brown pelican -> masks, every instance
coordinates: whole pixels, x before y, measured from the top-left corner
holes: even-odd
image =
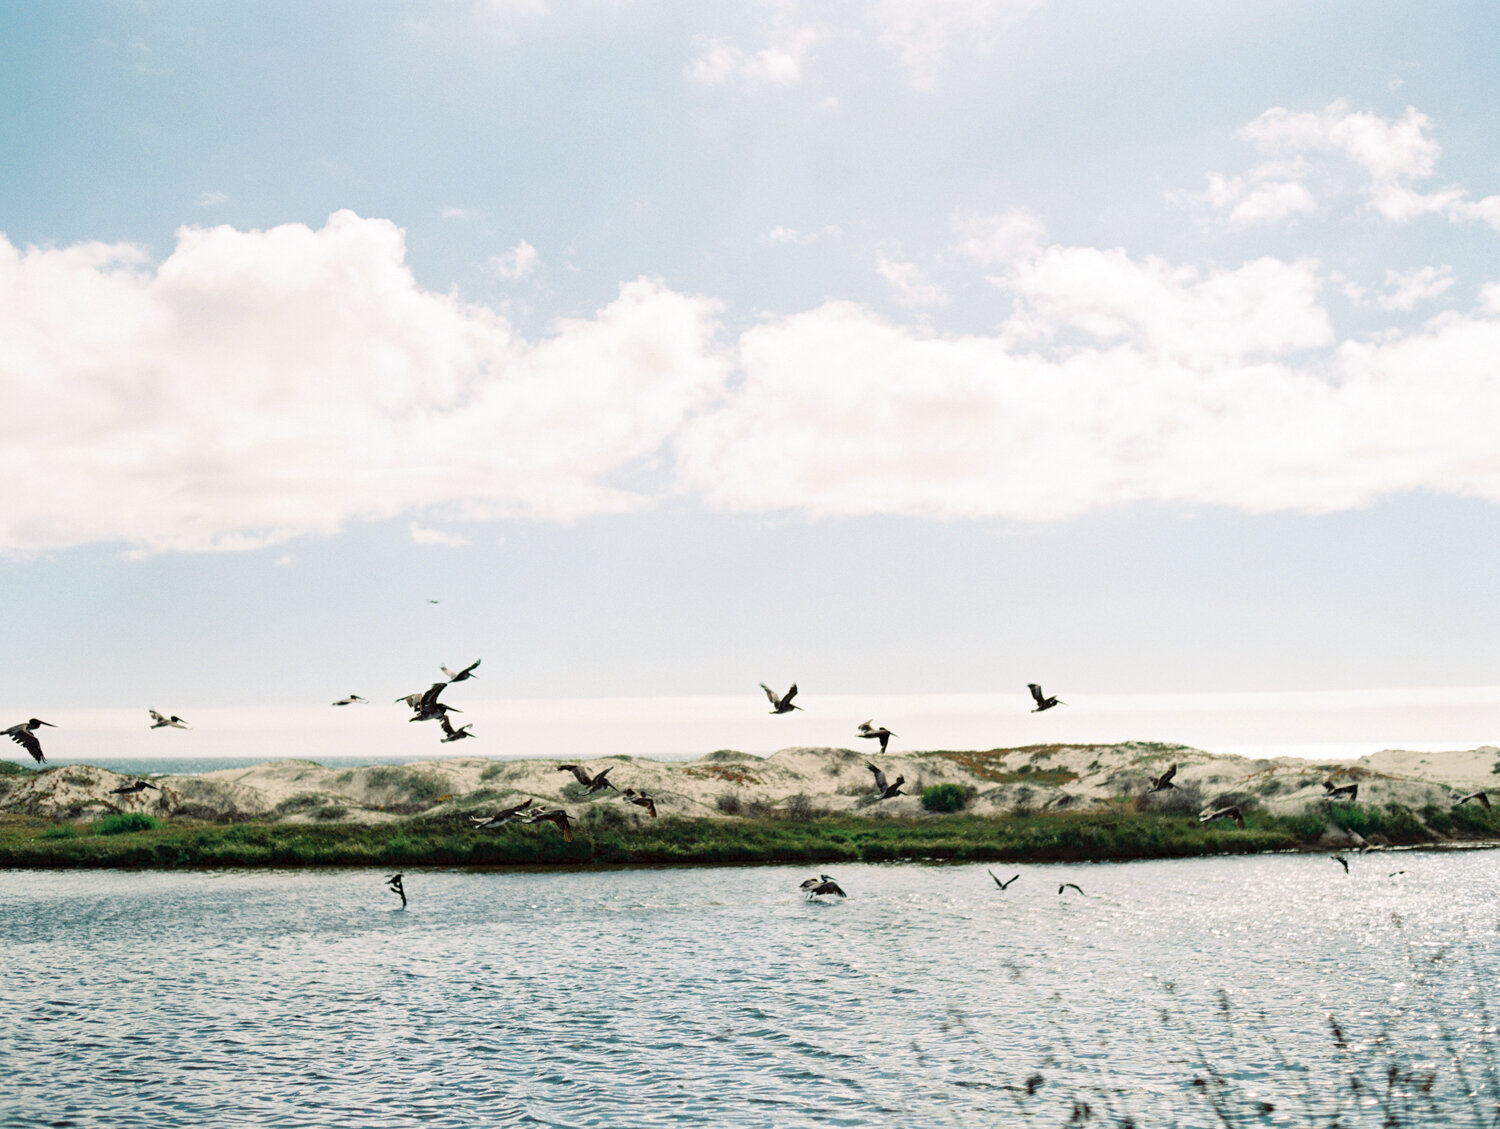
[[[1340,864],[1347,876],[1349,870],[1349,865],[1347,859],[1340,855],[1332,856],[1333,860]]]
[[[531,813],[527,823],[534,823],[544,821],[553,823],[561,829],[564,839],[569,842],[573,841],[573,836],[570,818],[565,809],[553,809],[551,810]]]
[[[403,873],[398,873],[391,876],[386,880],[386,884],[396,893],[401,897],[402,906],[403,910],[407,905],[407,897],[404,892],[402,881],[403,877]]]
[[[1148,794],[1164,790],[1175,789],[1176,785],[1171,781],[1178,769],[1178,764],[1174,763],[1160,776],[1154,780]]]
[[[460,682],[477,676],[472,673],[480,664],[481,660],[476,659],[473,663],[457,672],[451,671],[445,666],[439,667],[447,677],[450,683]]]
[[[904,782],[904,775],[899,775],[893,784],[888,784],[883,771],[874,765],[867,762],[867,768],[874,774],[876,797],[879,801],[904,794],[900,789],[900,785]]]
[[[160,791],[159,787],[146,781],[138,778],[135,782],[112,789],[110,794],[122,795],[133,794],[141,792],[147,788]]]
[[[657,812],[653,797],[643,792],[638,792],[630,787],[626,787],[621,794],[621,798],[628,802],[647,809],[653,818],[657,818]]]
[[[571,771],[580,784],[585,788],[585,795],[590,795],[607,787],[615,790],[614,785],[607,780],[608,773],[612,771],[614,766],[610,766],[591,776],[582,766],[571,764],[559,765],[559,770]]]
[[[880,743],[880,751],[883,755],[887,750],[889,739],[897,735],[884,726],[877,728],[873,727],[871,719],[859,724],[858,731],[858,736],[862,738],[878,739]]]
[[[477,736],[470,731],[472,727],[472,722],[456,729],[444,714],[439,718],[444,734],[441,741],[447,743]]]
[[[1042,712],[1055,706],[1068,704],[1060,701],[1056,696],[1045,696],[1040,684],[1028,684],[1028,688],[1033,698],[1037,704],[1031,712]]]
[[[333,706],[345,706],[356,703],[367,703],[367,700],[355,694],[351,694],[346,697],[332,703]]]
[[[794,682],[784,696],[780,696],[765,683],[759,683],[773,707],[771,713],[776,714],[783,714],[803,708],[792,704],[792,700],[798,692],[797,686]]]
[[[1063,883],[1058,888],[1058,894],[1061,895],[1065,889],[1070,888],[1074,889],[1081,895],[1086,896],[1080,887],[1074,883]]]
[[[816,878],[808,878],[799,885],[809,899],[824,895],[835,895],[842,898],[848,896],[830,876],[824,874]]]
[[[1491,809],[1491,802],[1486,791],[1477,791],[1461,796],[1454,794],[1451,798],[1453,806],[1459,806],[1471,800],[1478,800],[1481,805],[1486,809]]]
[[[1322,783],[1325,790],[1325,798],[1331,800],[1346,800],[1351,803],[1356,801],[1358,789],[1358,783],[1341,786],[1335,786],[1330,778]]]
[[[186,729],[190,728],[183,719],[175,715],[166,716],[151,708],[148,712],[153,720],[150,728],[173,727]]]
[[[1245,822],[1238,806],[1234,805],[1212,810],[1206,810],[1199,815],[1200,824],[1223,819],[1233,819],[1241,829],[1245,828]]]
[[[502,810],[487,818],[476,816],[470,816],[470,820],[476,830],[492,826],[501,826],[519,817],[519,814],[532,805],[534,801],[529,798],[522,803]]]
[[[1010,880],[1003,882],[991,871],[988,871],[989,874],[1001,890],[1006,890],[1019,876],[1019,874],[1013,876]]]
[[[449,683],[443,682],[436,682],[426,691],[405,696],[396,700],[406,702],[416,713],[409,721],[424,721],[444,718],[447,712],[464,712],[438,702],[438,696]]]
[[[52,724],[36,718],[32,718],[27,721],[5,729],[3,733],[30,753],[37,763],[45,763],[46,759],[43,753],[40,742],[33,731],[42,725],[56,727]]]

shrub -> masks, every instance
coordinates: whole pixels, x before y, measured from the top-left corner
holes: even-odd
[[[109,815],[100,820],[96,826],[96,834],[101,835],[112,835],[158,829],[162,822],[147,814],[138,812],[124,812]]]
[[[742,811],[742,804],[738,793],[733,791],[720,794],[716,799],[716,804],[720,812],[729,815],[739,815]]]
[[[945,783],[925,787],[920,794],[922,807],[931,812],[950,813],[962,810],[967,804],[968,796],[964,788],[956,784]]]
[[[786,813],[789,818],[798,821],[811,821],[816,814],[811,801],[804,793],[798,793],[788,798],[786,802]]]
[[[77,837],[77,829],[70,825],[55,825],[49,827],[42,832],[40,837],[44,839],[60,839]]]

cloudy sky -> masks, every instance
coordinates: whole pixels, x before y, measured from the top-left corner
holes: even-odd
[[[1059,0],[496,0],[219,4],[100,1],[0,6],[0,469],[0,586],[6,606],[0,705],[59,724],[48,745],[66,756],[143,751],[147,705],[195,719],[194,752],[417,755],[440,748],[389,703],[452,665],[485,659],[464,697],[488,755],[849,743],[854,723],[876,712],[911,748],[1133,737],[1244,747],[1442,745],[1500,738],[1500,287],[1499,12],[1491,4],[1378,0],[1212,4]],[[801,685],[806,714],[768,720],[760,680]],[[1023,688],[1037,679],[1070,705],[1033,718]],[[378,701],[356,718],[325,703],[352,691]]]

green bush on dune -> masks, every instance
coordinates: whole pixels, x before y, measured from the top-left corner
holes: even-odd
[[[163,826],[161,821],[147,814],[138,812],[123,812],[109,815],[98,821],[94,828],[97,835],[107,836],[144,831],[155,830]]]
[[[928,811],[940,813],[953,813],[961,810],[967,805],[968,797],[967,791],[961,786],[950,782],[926,787],[922,790],[920,798],[923,808]]]

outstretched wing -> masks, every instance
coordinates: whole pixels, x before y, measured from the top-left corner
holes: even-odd
[[[781,705],[789,705],[798,692],[797,684],[793,683],[785,695],[781,700]]]
[[[439,695],[446,686],[447,682],[436,682],[420,697],[418,707],[422,712],[432,711],[437,704]]]
[[[1034,700],[1039,706],[1045,704],[1045,697],[1042,688],[1039,684],[1029,683],[1028,688]]]
[[[6,731],[13,741],[19,744],[34,758],[37,763],[46,763],[39,740],[33,732],[23,726],[16,726]]]
[[[1160,776],[1156,783],[1157,788],[1162,787],[1169,783],[1175,775],[1179,765],[1175,763],[1170,766],[1168,770]]]
[[[781,699],[777,693],[770,687],[763,682],[759,684],[767,696],[774,709],[778,709],[781,704]]]
[[[573,764],[564,764],[559,766],[559,770],[567,770],[572,772],[580,785],[587,787],[592,783],[593,779],[581,766]]]
[[[875,780],[875,786],[877,791],[884,793],[888,787],[886,778],[882,770],[875,765],[867,763],[867,768],[874,774]]]

